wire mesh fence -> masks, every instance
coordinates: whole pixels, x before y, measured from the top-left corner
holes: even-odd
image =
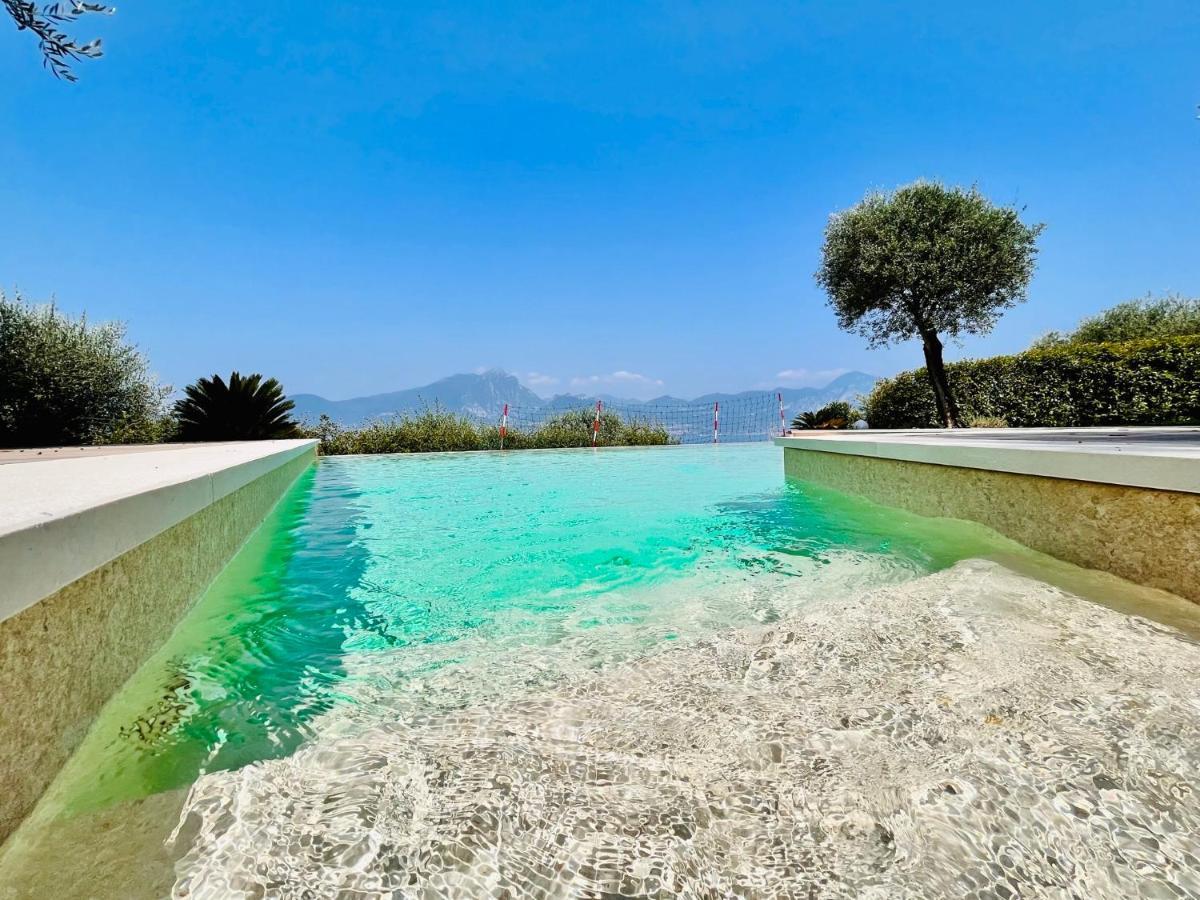
[[[373,418],[355,426],[344,426],[323,415],[316,425],[305,426],[305,435],[319,439],[322,455],[455,451],[540,449],[764,441],[784,430],[787,407],[780,395],[763,392],[718,400],[674,401],[642,403],[596,401],[566,396],[536,407],[501,403],[495,414],[478,405],[467,414],[448,410],[436,404],[415,412],[403,412]]]
[[[499,423],[509,434],[532,434],[561,425],[578,427],[582,423],[585,438],[590,437],[588,433],[608,426],[614,418],[626,427],[636,426],[649,430],[665,432],[671,443],[683,443],[763,441],[780,434],[784,426],[781,397],[776,393],[764,392],[716,401],[678,401],[639,403],[595,401],[572,404],[563,403],[532,407],[513,405],[506,406],[499,416]],[[590,421],[594,428],[586,427]]]

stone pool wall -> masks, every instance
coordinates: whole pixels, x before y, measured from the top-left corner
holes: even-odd
[[[924,515],[977,521],[1028,547],[1081,566],[1101,570],[1200,602],[1200,494],[1127,486],[833,452],[784,447],[785,475]]]
[[[232,557],[293,482],[315,460],[315,449],[308,447],[298,455],[287,454],[281,464],[0,623],[0,825],[0,841],[7,837],[26,815],[77,746],[104,703],[167,638],[184,613]]]

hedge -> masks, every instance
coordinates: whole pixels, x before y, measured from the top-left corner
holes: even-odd
[[[976,417],[1002,418],[1010,427],[1200,424],[1200,335],[1109,343],[1077,344],[949,364],[945,367],[964,422]],[[872,428],[939,427],[934,397],[924,368],[880,381],[864,402],[865,417]]]

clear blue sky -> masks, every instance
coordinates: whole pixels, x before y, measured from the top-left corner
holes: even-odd
[[[826,217],[864,194],[924,176],[978,186],[995,200],[1026,205],[1028,219],[1047,222],[1031,299],[990,336],[950,350],[951,357],[1017,350],[1045,329],[1068,326],[1081,315],[1146,291],[1200,291],[1200,3],[1176,2],[875,3],[691,2],[569,4],[120,0],[117,16],[84,18],[75,30],[83,37],[104,36],[107,56],[78,66],[79,84],[59,83],[42,70],[30,37],[0,22],[0,284],[96,317],[124,319],[164,380],[177,384],[232,367],[278,375],[288,389],[338,398],[416,385],[453,372],[495,366],[518,373],[542,394],[579,387],[642,395],[820,382],[828,372],[851,367],[885,375],[920,362],[918,346],[869,352],[860,338],[839,333],[812,278]]]

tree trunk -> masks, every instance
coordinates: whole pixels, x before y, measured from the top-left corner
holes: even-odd
[[[944,427],[951,428],[959,427],[957,406],[948,382],[943,361],[943,346],[935,331],[922,334],[923,347],[927,370],[933,389],[939,417]]]

